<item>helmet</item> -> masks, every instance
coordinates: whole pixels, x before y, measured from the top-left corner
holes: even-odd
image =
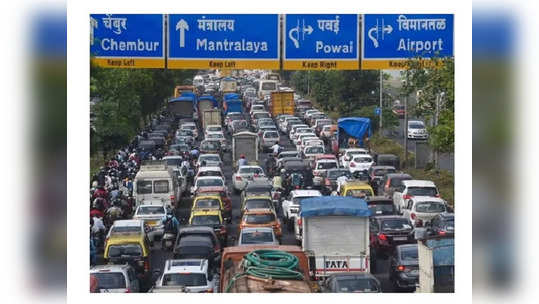
[[[245,158],[245,155],[243,154],[242,153],[240,157],[242,158]]]

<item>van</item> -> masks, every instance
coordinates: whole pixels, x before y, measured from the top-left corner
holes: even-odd
[[[260,80],[258,88],[258,95],[259,99],[263,99],[265,95],[271,95],[271,92],[274,92],[278,90],[278,81],[274,80]]]
[[[178,181],[171,168],[167,166],[166,161],[149,161],[143,163],[139,171],[135,177],[133,190],[136,202],[136,206],[138,206],[145,200],[161,200],[165,206],[175,206],[179,203],[180,197]]]

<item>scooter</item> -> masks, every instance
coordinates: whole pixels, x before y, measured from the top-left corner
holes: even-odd
[[[174,233],[166,232],[163,234],[162,241],[162,249],[169,251],[172,251],[176,238],[176,234]]]

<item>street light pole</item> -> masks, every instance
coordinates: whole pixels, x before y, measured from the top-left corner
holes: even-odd
[[[407,137],[408,127],[407,129],[408,117],[407,103],[408,95],[407,88],[406,89],[406,94],[404,97],[404,133],[403,131],[404,139],[404,157],[405,159],[404,164],[404,168],[408,167],[407,166],[408,160],[408,147],[407,143],[408,143],[407,139],[408,135]],[[407,87],[409,86],[408,71],[407,69],[406,71],[406,87]]]
[[[380,93],[380,105],[379,124],[380,134],[382,134],[382,128],[383,124],[382,120],[383,102],[382,103],[383,97],[383,76],[383,72],[384,71],[380,70],[380,89],[379,87]]]

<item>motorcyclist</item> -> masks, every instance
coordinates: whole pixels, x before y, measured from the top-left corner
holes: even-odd
[[[178,232],[179,228],[180,225],[178,220],[170,213],[168,213],[163,219],[164,229],[164,233],[170,233],[175,234]]]
[[[274,156],[275,156],[276,158],[279,153],[281,149],[281,146],[277,143],[271,147]]]
[[[238,167],[244,166],[248,164],[247,160],[244,154],[241,154],[240,159],[239,158],[237,165],[238,163]]]
[[[190,152],[190,154],[192,158],[193,159],[197,159],[199,155],[199,151],[195,146]]]
[[[107,210],[105,214],[109,225],[110,227],[114,222],[114,221],[121,218],[122,216],[122,210],[120,207],[121,202],[120,201],[119,199],[116,199],[113,204],[113,206],[108,209]]]
[[[275,159],[270,155],[269,154],[265,162],[266,172],[269,174],[267,175],[273,176],[275,164]]]

